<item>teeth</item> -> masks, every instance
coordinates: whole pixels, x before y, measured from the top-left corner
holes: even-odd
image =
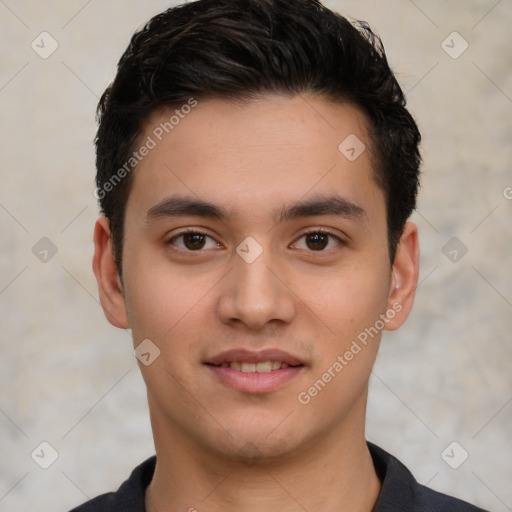
[[[255,367],[256,372],[261,373],[266,373],[271,371],[272,369],[272,362],[268,361],[270,362],[261,362],[256,364],[256,369]]]
[[[263,362],[256,363],[236,362],[229,362],[231,363],[224,362],[219,366],[226,368],[228,367],[235,370],[241,371],[245,373],[266,373],[280,369],[283,369],[289,367],[289,365],[285,363],[281,363],[280,361],[267,361]]]

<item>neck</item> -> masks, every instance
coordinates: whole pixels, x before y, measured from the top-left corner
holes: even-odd
[[[302,512],[306,510],[357,512],[371,512],[381,487],[364,436],[364,427],[346,429],[321,436],[298,449],[284,459],[270,461],[257,457],[235,460],[207,451],[192,441],[176,434],[163,436],[157,421],[153,418],[157,456],[157,463],[153,479],[146,492],[146,511],[153,512],[203,511],[214,512],[238,511],[243,512]]]

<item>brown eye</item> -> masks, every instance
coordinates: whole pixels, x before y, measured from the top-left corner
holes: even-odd
[[[310,233],[306,235],[306,244],[309,249],[314,250],[322,250],[326,248],[329,242],[329,235],[322,233]]]
[[[220,245],[210,236],[200,232],[191,231],[185,232],[175,236],[166,243],[186,251],[197,251],[220,248]]]
[[[312,231],[305,233],[293,244],[293,248],[307,251],[324,252],[328,252],[337,248],[343,244],[342,238],[341,240],[339,236],[329,232],[325,232],[321,230],[317,231]]]
[[[198,233],[187,233],[183,235],[183,242],[186,248],[190,250],[195,250],[202,249],[206,242],[206,236],[202,234]]]

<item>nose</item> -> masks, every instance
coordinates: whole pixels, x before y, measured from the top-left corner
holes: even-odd
[[[218,314],[223,323],[232,324],[242,324],[251,329],[256,330],[264,328],[267,324],[272,323],[288,324],[292,321],[296,312],[296,306],[293,293],[284,279],[275,263],[266,258],[264,253],[254,262],[248,263],[238,256],[234,256],[234,268],[226,277],[222,283],[221,295],[218,304]]]

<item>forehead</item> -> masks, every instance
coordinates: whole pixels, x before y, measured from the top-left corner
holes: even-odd
[[[310,194],[337,193],[356,203],[372,201],[383,202],[382,193],[375,183],[370,154],[371,145],[364,115],[354,105],[338,104],[309,96],[284,97],[280,96],[265,96],[259,99],[241,102],[227,101],[218,99],[198,101],[193,108],[175,107],[154,112],[147,120],[139,138],[138,146],[147,145],[152,147],[138,164],[134,174],[129,202],[143,203],[148,208],[159,202],[166,195],[183,192],[217,204],[229,203],[231,211],[258,206],[258,211],[263,211],[267,206],[275,211],[276,204],[306,198]]]

